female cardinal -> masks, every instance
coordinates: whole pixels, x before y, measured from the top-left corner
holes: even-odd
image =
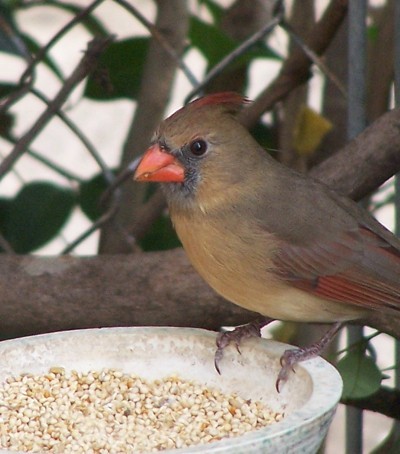
[[[342,322],[367,318],[375,311],[400,312],[400,241],[354,202],[337,194],[326,186],[280,164],[266,153],[236,118],[236,114],[246,100],[236,93],[219,93],[200,98],[185,106],[161,123],[153,138],[152,144],[143,157],[135,173],[135,180],[162,182],[172,221],[189,259],[200,274],[219,294],[234,303],[273,319],[302,322]],[[317,354],[340,326],[336,323],[328,335],[311,349],[288,351],[283,358],[283,367],[277,381],[283,380],[294,363]],[[219,356],[228,340],[218,339]]]

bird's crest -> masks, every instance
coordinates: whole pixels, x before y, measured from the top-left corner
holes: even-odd
[[[195,100],[190,103],[193,107],[200,107],[212,105],[217,105],[226,106],[230,110],[235,112],[239,110],[243,105],[250,102],[250,100],[237,93],[233,92],[221,92],[204,96]]]
[[[179,109],[169,117],[162,123],[161,128],[164,132],[168,128],[170,134],[172,130],[176,135],[178,130],[179,131],[189,130],[193,132],[193,121],[197,122],[199,115],[203,117],[201,121],[205,121],[203,115],[206,111],[209,116],[211,115],[211,121],[215,121],[215,115],[223,114],[227,114],[235,116],[240,110],[242,106],[250,101],[246,98],[235,92],[221,92],[204,96],[193,101]],[[159,129],[156,135],[162,134]]]

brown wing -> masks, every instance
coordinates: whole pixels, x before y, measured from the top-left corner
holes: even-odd
[[[378,309],[383,306],[391,307],[396,310],[400,310],[400,251],[391,245],[376,233],[366,228],[361,227],[355,232],[345,232],[338,238],[332,241],[316,241],[310,246],[296,246],[283,241],[274,261],[282,278],[289,281],[296,287],[322,297],[371,309]]]

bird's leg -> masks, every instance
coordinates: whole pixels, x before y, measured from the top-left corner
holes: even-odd
[[[218,373],[221,374],[219,364],[222,359],[224,353],[224,349],[233,342],[235,345],[238,352],[241,353],[239,347],[239,346],[243,339],[254,337],[261,337],[261,329],[265,326],[274,321],[274,319],[268,318],[263,318],[244,325],[238,326],[234,330],[230,331],[220,332],[217,337],[216,343],[217,349],[215,353],[214,362],[215,367]]]
[[[299,362],[319,356],[325,348],[332,340],[343,325],[341,322],[337,322],[329,329],[321,339],[308,347],[303,348],[291,349],[286,350],[280,359],[281,368],[276,383],[276,388],[279,393],[280,391],[280,385],[287,381],[290,371],[294,371],[294,366]]]

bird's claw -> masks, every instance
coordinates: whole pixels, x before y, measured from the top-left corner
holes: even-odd
[[[280,359],[281,370],[280,371],[276,383],[276,388],[279,393],[280,391],[281,385],[287,381],[290,371],[295,372],[294,367],[299,362],[316,357],[321,354],[326,346],[338,332],[342,325],[339,321],[331,326],[321,339],[310,346],[306,348],[289,349],[284,352]]]
[[[221,370],[220,372],[219,364],[223,357],[223,349],[218,347],[215,353],[214,360],[214,366],[219,375],[221,375]]]
[[[281,368],[278,375],[275,386],[278,393],[280,393],[281,389],[281,385],[282,385],[288,380],[290,372],[295,372],[294,366],[300,361],[301,361],[304,354],[304,350],[300,349],[289,349],[284,352],[280,359],[280,364]]]
[[[215,368],[219,374],[221,374],[219,366],[221,360],[222,360],[225,348],[232,343],[234,344],[239,354],[241,354],[240,345],[243,339],[254,337],[261,337],[261,329],[266,323],[255,322],[237,327],[233,330],[219,333],[216,341],[217,349],[215,353],[214,360],[214,364]]]
[[[239,353],[241,353],[239,349],[238,341],[232,338],[233,336],[232,335],[233,331],[230,331],[226,332],[220,332],[217,337],[216,343],[217,347],[214,358],[214,364],[215,368],[220,376],[221,374],[221,370],[220,372],[219,364],[222,359],[224,354],[224,350],[232,341],[234,342]]]

